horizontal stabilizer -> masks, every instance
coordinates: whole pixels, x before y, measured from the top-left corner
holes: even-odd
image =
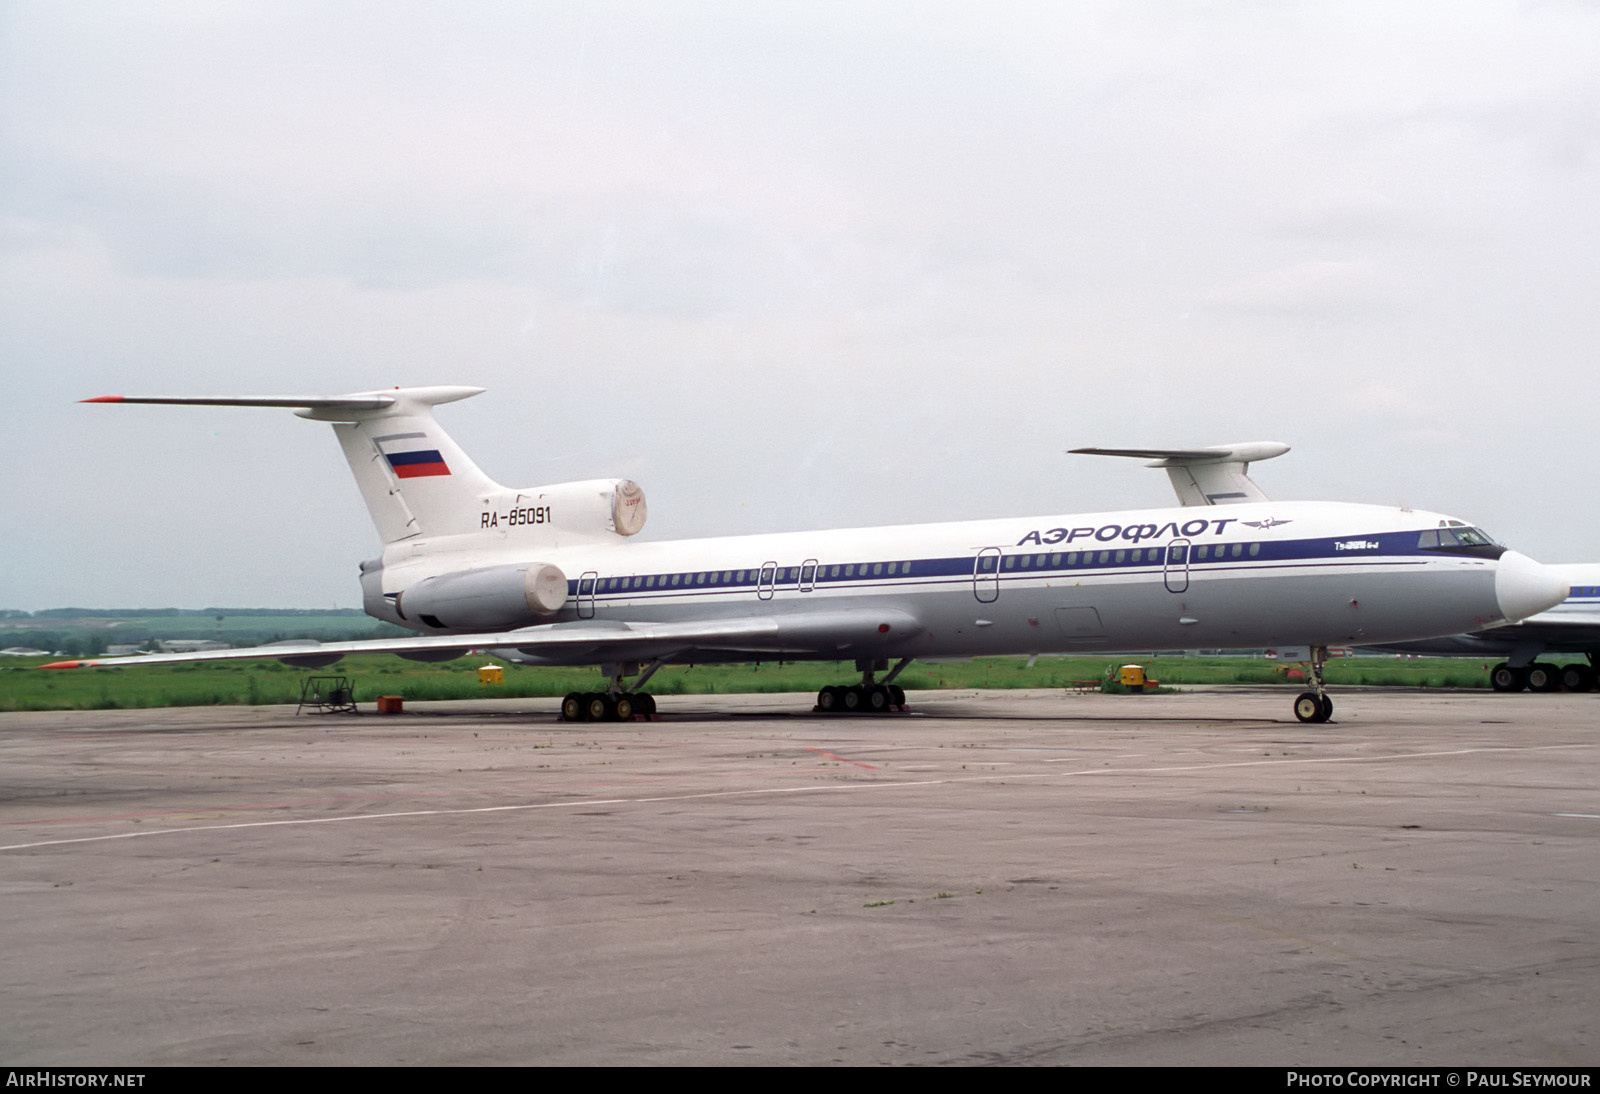
[[[1182,506],[1194,506],[1262,502],[1271,500],[1248,476],[1249,462],[1280,456],[1290,450],[1290,446],[1280,442],[1242,442],[1234,444],[1185,449],[1166,449],[1146,448],[1134,449],[1089,447],[1070,450],[1071,454],[1090,454],[1148,459],[1154,461],[1146,466],[1166,469]]]
[[[459,386],[431,386],[328,396],[216,396],[186,397],[109,395],[80,400],[84,403],[260,407],[298,409],[304,417],[330,421],[353,421],[395,408],[403,403],[416,407],[430,407],[471,397],[484,392],[484,388]]]
[[[383,409],[393,405],[396,400],[391,396],[340,396],[334,397],[312,396],[216,397],[149,397],[110,395],[80,400],[84,403],[111,403],[134,404],[266,407],[291,408],[332,408],[369,411]]]

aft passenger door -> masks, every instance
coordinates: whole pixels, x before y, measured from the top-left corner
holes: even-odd
[[[594,571],[588,571],[581,575],[578,584],[576,609],[579,618],[592,618],[595,613],[595,591],[598,574]]]
[[[1182,593],[1187,590],[1189,578],[1189,557],[1192,549],[1189,539],[1175,539],[1167,546],[1165,555],[1164,579],[1167,590],[1174,593]]]
[[[990,603],[997,600],[999,591],[999,575],[1001,555],[1000,548],[991,547],[981,550],[975,558],[973,576],[975,597],[979,602]]]

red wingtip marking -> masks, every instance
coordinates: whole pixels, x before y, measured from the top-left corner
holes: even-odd
[[[37,667],[45,669],[63,669],[85,667],[89,662],[73,660],[74,661],[62,661],[45,664]]]
[[[79,400],[82,403],[119,403],[124,401],[126,397],[119,395],[110,395]]]

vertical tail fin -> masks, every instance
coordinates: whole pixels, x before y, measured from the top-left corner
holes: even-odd
[[[505,492],[505,488],[487,477],[434,419],[431,407],[479,394],[484,389],[467,387],[400,388],[380,394],[388,403],[380,408],[351,407],[332,400],[299,408],[296,414],[309,419],[331,422],[382,541],[387,544],[418,536],[434,537],[469,533],[479,528],[479,514],[490,499]]]

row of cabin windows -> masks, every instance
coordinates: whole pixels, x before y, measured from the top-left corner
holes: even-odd
[[[640,589],[741,585],[756,583],[763,571],[759,568],[750,569],[607,578],[597,580],[595,590],[600,593]],[[1071,566],[1082,565],[1160,562],[1168,547],[1145,548],[1006,556],[1002,565],[1005,570]],[[776,584],[821,580],[910,575],[912,562],[897,562],[777,567],[769,580]],[[1194,548],[1194,559],[1258,557],[1261,544],[1228,544],[1202,545]],[[995,572],[996,556],[986,555],[978,558],[978,571]],[[1173,563],[1183,562],[1182,547],[1173,547]]]
[[[755,584],[763,572],[762,568],[599,579],[596,585],[596,592],[606,592],[639,589]],[[777,567],[769,579],[775,584],[838,578],[848,579],[887,576],[903,576],[911,573],[911,562],[903,562],[824,565]]]
[[[1091,565],[1097,564],[1160,563],[1169,548],[1165,547],[1094,551],[1012,556],[1005,557],[1003,569],[1008,570],[1069,566],[1082,564]],[[1257,543],[1247,544],[1228,544],[1202,545],[1194,548],[1193,557],[1199,559],[1221,559],[1259,556],[1261,545]],[[979,569],[986,572],[995,569],[993,556],[980,558]],[[1171,562],[1184,562],[1183,546],[1172,546]]]

